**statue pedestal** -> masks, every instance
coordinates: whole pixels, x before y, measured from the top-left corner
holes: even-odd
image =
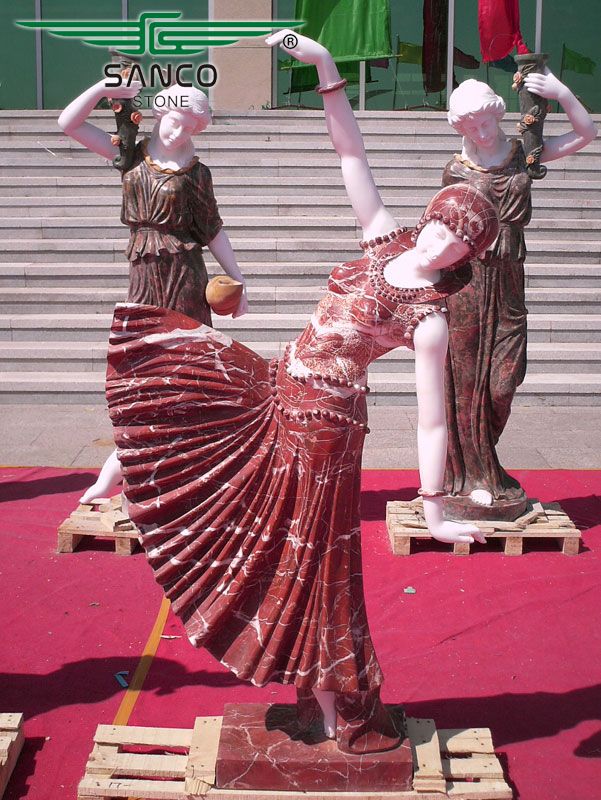
[[[495,500],[491,506],[485,506],[473,502],[469,496],[449,495],[443,498],[444,515],[446,519],[458,521],[487,521],[496,520],[510,522],[514,521],[526,513],[528,505],[528,497],[523,493],[519,498],[508,500]]]
[[[2,797],[8,783],[24,744],[25,740],[23,730],[23,713],[0,713],[0,798]]]
[[[300,731],[295,705],[227,704],[225,708],[216,766],[216,785],[217,789],[344,792],[357,791],[406,791],[412,789],[413,759],[409,739],[405,738],[400,746],[390,751],[356,756],[340,752],[333,740],[326,739],[320,723],[306,732]],[[398,713],[402,718],[402,710],[389,706],[390,714]]]
[[[409,740],[394,751],[370,756],[348,756],[335,752],[335,744],[326,740],[311,745],[291,739],[277,726],[268,732],[266,721],[290,725],[290,706],[250,705],[229,706],[224,717],[198,717],[193,729],[139,727],[99,725],[94,736],[94,746],[77,793],[78,800],[137,797],[152,800],[192,800],[203,798],[226,800],[384,800],[511,800],[514,794],[504,778],[502,767],[495,754],[490,730],[486,728],[437,730],[432,719],[407,719]],[[216,788],[216,773],[221,769],[220,758],[239,769],[243,764],[248,777],[255,769],[255,762],[268,756],[272,761],[268,768],[280,786],[284,774],[292,775],[301,788],[281,789],[248,789]],[[352,760],[355,765],[346,774],[369,788],[356,791],[326,789],[332,782],[346,780],[345,776],[332,776],[333,771]],[[386,790],[375,789],[383,780],[381,773],[389,774],[396,757],[403,783],[388,786]],[[292,754],[302,772],[290,769],[290,758],[277,761],[287,753]],[[268,740],[277,741],[277,755],[264,749]],[[406,789],[406,777],[413,763],[413,776]],[[262,767],[257,779],[263,783],[266,766]],[[239,736],[232,736],[237,723]],[[239,772],[236,781],[245,781]],[[239,742],[240,752],[232,751]],[[299,752],[306,751],[301,763]]]
[[[503,541],[505,555],[517,555],[522,554],[525,539],[533,542],[548,539],[556,540],[565,555],[578,555],[580,547],[581,533],[558,503],[543,504],[531,498],[524,513],[512,522],[482,516],[468,518],[486,535],[487,539],[499,539]],[[392,501],[387,503],[386,520],[393,555],[410,555],[412,542],[416,539],[424,539],[432,541],[424,519],[422,498],[419,497],[411,501]],[[462,542],[453,544],[453,553],[457,555],[466,555],[470,554],[471,544]]]
[[[131,555],[138,545],[139,534],[137,529],[122,510],[122,498],[120,494],[111,498],[107,498],[95,503],[81,504],[61,524],[58,529],[57,553],[73,553],[82,539],[89,537],[108,539],[114,542],[115,552],[120,555]]]

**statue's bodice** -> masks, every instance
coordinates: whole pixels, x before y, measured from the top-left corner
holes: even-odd
[[[469,281],[471,270],[467,263],[454,272],[446,272],[435,285],[417,288],[396,288],[384,279],[384,270],[389,261],[412,247],[411,231],[405,231],[397,237],[368,248],[363,258],[337,266],[330,274],[327,292],[318,305],[308,325],[290,348],[288,357],[290,374],[302,376],[310,373],[336,379],[351,386],[363,378],[370,363],[382,355],[402,345],[413,348],[413,332],[421,320],[428,314],[441,309],[441,302],[446,296],[459,290]]]

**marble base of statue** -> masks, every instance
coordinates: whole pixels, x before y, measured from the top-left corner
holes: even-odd
[[[510,522],[514,521],[526,512],[528,504],[528,498],[524,492],[520,492],[517,497],[509,499],[494,499],[492,505],[485,505],[475,502],[467,495],[448,495],[443,498],[443,505],[444,515],[446,519],[457,521],[487,521],[496,520]]]
[[[290,791],[408,791],[412,788],[413,772],[413,759],[410,741],[406,737],[395,750],[361,755],[351,755],[341,752],[334,741],[326,738],[321,723],[301,730],[295,705],[226,704],[224,713],[216,765],[216,789]],[[404,716],[400,706],[388,706],[389,713]]]

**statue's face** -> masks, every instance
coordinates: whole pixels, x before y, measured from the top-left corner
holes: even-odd
[[[499,137],[499,126],[497,116],[491,111],[482,111],[471,115],[460,124],[461,132],[476,145],[476,147],[487,149],[495,146]]]
[[[415,250],[418,257],[420,266],[426,269],[445,269],[464,260],[470,252],[469,246],[449,229],[445,224],[439,221],[432,221],[425,225],[420,232],[416,241]]]
[[[159,122],[159,135],[161,142],[166,149],[171,149],[176,150],[190,140],[192,134],[197,133],[206,128],[210,120],[209,114],[206,119],[185,111],[172,110],[162,116]]]

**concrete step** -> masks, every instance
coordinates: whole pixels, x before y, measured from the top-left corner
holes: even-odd
[[[0,287],[15,288],[29,287],[33,289],[50,288],[70,289],[87,287],[88,292],[94,292],[99,288],[117,288],[123,292],[128,286],[129,265],[123,257],[120,262],[56,262],[44,263],[26,262],[0,263]],[[315,285],[325,286],[330,271],[338,262],[292,262],[288,263],[268,261],[264,262],[240,262],[241,267],[251,287],[275,286],[279,287]],[[601,288],[601,265],[589,264],[535,264],[526,261],[526,285],[530,288]],[[219,271],[212,259],[206,258],[210,273]]]
[[[85,313],[112,313],[115,304],[126,300],[127,286],[107,288],[31,288],[4,288],[0,300],[0,314]],[[258,313],[274,313],[283,314],[294,313],[310,315],[327,287],[324,282],[318,285],[276,286],[255,286],[250,284],[248,293],[252,311]],[[530,314],[568,313],[586,315],[601,312],[601,288],[573,288],[568,291],[562,288],[526,288],[526,303]]]
[[[0,341],[54,342],[85,341],[107,341],[112,315],[107,313],[88,314],[82,313],[42,314],[0,314]],[[296,337],[307,323],[307,313],[289,313],[285,314],[252,312],[238,319],[223,316],[219,321],[219,329],[241,341],[287,341]],[[530,342],[543,342],[564,343],[572,342],[601,343],[601,314],[540,314],[530,314],[528,321],[528,334]]]
[[[218,200],[223,194],[272,196],[279,195],[307,198],[311,200],[335,194],[342,198],[347,198],[340,171],[326,175],[316,173],[294,176],[294,181],[287,175],[272,175],[267,182],[262,174],[252,175],[245,170],[243,174],[225,175],[214,175],[214,184]],[[70,170],[51,175],[29,174],[0,174],[0,195],[4,197],[28,197],[65,196],[90,193],[97,197],[107,195],[120,196],[120,177],[116,169],[107,167],[88,177],[72,174]],[[563,200],[567,206],[585,199],[601,200],[601,173],[586,181],[579,180],[573,176],[558,177],[550,173],[545,179],[534,183],[533,188],[535,206],[539,197],[548,197]],[[439,171],[425,176],[384,174],[378,178],[378,187],[382,193],[403,200],[419,200],[425,204],[440,187],[441,164]]]
[[[92,186],[88,194],[35,197],[29,196],[0,196],[0,218],[9,218],[17,216],[21,218],[101,218],[114,221],[119,218],[121,206],[121,192],[117,186],[114,191],[105,195],[97,195]],[[310,217],[316,214],[316,202],[314,197],[295,197],[288,195],[237,195],[220,193],[218,200],[221,215],[228,218],[257,216],[258,212],[265,217]],[[571,198],[568,204],[565,198],[547,196],[537,197],[533,218],[548,221],[558,219],[589,219],[598,221],[601,217],[601,191],[599,198]],[[401,197],[388,191],[382,194],[383,203],[397,217],[414,222],[418,220],[432,195],[431,190],[417,190],[409,196]],[[323,218],[340,217],[353,217],[348,198],[343,194],[319,197],[319,216]]]
[[[260,163],[268,163],[274,160],[294,157],[298,160],[313,158],[317,155],[337,158],[324,126],[320,134],[310,138],[301,134],[266,134],[259,137],[244,139],[236,138],[234,126],[217,136],[203,137],[198,143],[197,154],[202,161],[211,164],[227,164],[232,159],[261,159]],[[365,147],[370,163],[376,163],[376,159],[391,158],[396,162],[401,154],[404,160],[436,162],[440,166],[448,162],[461,147],[461,138],[452,132],[444,137],[418,137],[370,135],[365,137]],[[48,162],[53,158],[57,164],[62,160],[69,160],[75,163],[92,163],[99,160],[98,156],[77,142],[61,134],[51,137],[43,136],[31,141],[0,136],[0,155],[3,163],[10,163],[12,159],[18,159]],[[566,167],[589,167],[598,167],[601,163],[601,141],[593,142],[585,149],[563,159],[561,163]]]
[[[431,132],[437,133],[449,130],[446,111],[360,111],[353,112],[362,129],[381,133],[387,131],[402,131],[422,136]],[[215,112],[212,128],[242,126],[250,128],[268,126],[274,129],[284,126],[297,130],[307,129],[324,123],[324,111],[291,108],[287,109],[269,109],[226,114]],[[29,109],[25,110],[0,110],[0,133],[17,132],[54,131],[62,109]],[[569,131],[571,127],[565,114],[551,111],[545,121],[545,130],[554,134]],[[91,113],[90,120],[106,130],[114,130],[114,115],[108,110],[96,110]],[[508,128],[514,127],[521,116],[515,112],[505,114],[503,125]],[[142,130],[152,127],[152,120],[149,112],[145,109]],[[601,114],[593,114],[593,119],[599,123],[601,119]]]
[[[286,136],[326,135],[324,113],[292,109],[287,113],[280,111],[270,111],[262,116],[253,117],[249,114],[213,114],[213,124],[195,138],[196,143],[200,145],[207,140],[245,134],[255,137],[266,136]],[[400,136],[425,140],[449,137],[459,138],[448,123],[446,112],[429,113],[425,115],[419,112],[353,111],[364,136],[373,135],[391,137]],[[24,138],[61,136],[67,138],[58,125],[59,109],[44,118],[26,118],[23,111],[13,111],[12,118],[0,118],[0,137],[20,136]],[[566,115],[550,112],[545,121],[545,133],[555,135],[573,130]],[[89,118],[98,127],[108,132],[115,131],[115,119],[112,113],[93,111]],[[518,136],[517,127],[520,115],[515,112],[507,113],[501,125],[508,136]],[[154,121],[150,112],[144,110],[139,132],[140,137],[149,135],[153,127]],[[601,123],[601,115],[593,115],[593,119]]]
[[[266,149],[287,148],[293,146],[333,149],[326,129],[325,120],[321,119],[308,126],[297,128],[293,126],[255,125],[235,124],[212,126],[200,136],[194,138],[199,157],[203,160],[207,153],[212,153],[224,148],[235,146]],[[377,124],[360,124],[367,153],[377,152],[383,147],[404,152],[435,153],[447,161],[456,152],[461,152],[461,138],[446,124],[445,128],[438,126],[432,128],[424,126],[422,131],[390,127],[385,131],[379,130]],[[57,128],[42,130],[0,132],[0,151],[31,153],[45,150],[54,153],[84,151],[84,147],[68,137]],[[577,154],[576,158],[588,158],[601,153],[601,142],[595,140]],[[502,125],[509,138],[519,138],[519,134],[512,123]],[[569,126],[557,127],[551,131],[545,130],[546,136],[570,131]],[[150,137],[151,125],[147,123],[139,133],[139,138]],[[107,124],[100,126],[109,133],[114,133],[115,125]]]
[[[248,236],[254,238],[265,231],[270,237],[279,239],[290,238],[324,237],[328,239],[346,239],[359,240],[363,233],[353,214],[331,216],[309,215],[301,216],[250,216],[232,215],[222,212],[225,226],[231,238]],[[65,239],[84,238],[88,239],[121,238],[125,240],[129,237],[129,228],[121,223],[116,213],[105,216],[87,216],[83,217],[65,216],[22,216],[0,217],[0,237],[5,232],[20,232],[25,239]],[[536,218],[531,221],[526,232],[527,242],[531,239],[561,238],[565,242],[588,241],[601,243],[601,219]],[[400,225],[409,227],[417,221],[416,216],[403,213],[396,216]]]
[[[307,262],[339,263],[360,257],[361,253],[358,246],[359,235],[351,230],[348,235],[330,239],[320,236],[309,238],[276,238],[269,235],[260,239],[231,236],[232,245],[240,263],[253,262],[278,262],[282,263]],[[126,234],[118,238],[90,239],[80,235],[76,238],[4,238],[0,250],[0,263],[15,262],[78,262],[82,261],[103,262],[123,262],[127,238]],[[527,234],[528,259],[530,264],[601,264],[601,242],[593,240],[573,240],[542,238],[540,231]]]
[[[0,372],[100,372],[106,368],[107,342],[18,342],[0,342]],[[601,343],[529,343],[528,348],[528,371],[529,375],[542,373],[601,374]],[[412,373],[414,369],[414,353],[407,348],[401,347],[377,359],[370,368],[370,375],[381,372],[396,373]],[[265,358],[280,357],[283,353],[285,342],[273,341],[246,341],[246,345]]]
[[[10,372],[0,373],[0,403],[104,403],[104,399],[105,372],[60,372],[52,371],[39,373],[25,372]],[[588,406],[601,404],[601,376],[587,375],[566,375],[554,373],[542,373],[528,376],[519,390],[514,401],[515,405],[561,405]],[[409,373],[403,374],[382,372],[371,374],[369,382],[372,392],[367,396],[369,405],[415,405],[415,389],[413,376]]]
[[[286,153],[276,152],[272,154],[262,151],[247,154],[237,149],[229,153],[212,154],[210,158],[202,158],[217,180],[238,175],[242,170],[248,176],[270,179],[278,176],[294,179],[311,176],[318,170],[324,178],[340,178],[339,158],[334,151],[327,151],[315,153],[311,150]],[[96,177],[114,169],[111,163],[92,153],[75,151],[69,155],[52,155],[44,151],[25,155],[14,154],[4,157],[2,171],[4,176],[55,176],[59,173],[82,177]],[[409,177],[433,177],[439,180],[441,171],[448,158],[434,157],[406,157],[396,149],[394,153],[370,155],[369,160],[374,179],[378,185],[384,176],[394,174],[399,184]],[[597,180],[601,169],[601,155],[584,160],[575,156],[548,164],[550,176],[557,180]]]

